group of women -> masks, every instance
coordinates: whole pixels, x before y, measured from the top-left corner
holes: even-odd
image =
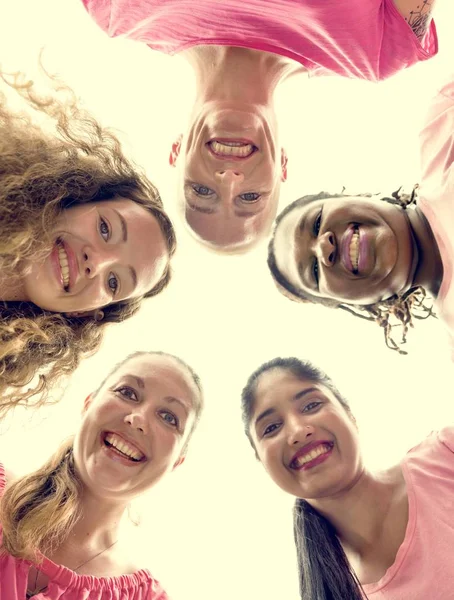
[[[445,321],[454,339],[454,302],[451,289],[454,213],[449,201],[453,196],[454,81],[450,79],[434,100],[421,136],[422,180],[409,195],[398,191],[386,198],[321,194],[300,197],[275,219],[280,189],[287,175],[287,156],[279,141],[273,96],[281,81],[301,73],[381,80],[437,53],[438,45],[431,1],[409,0],[247,0],[83,0],[86,9],[109,36],[128,36],[162,52],[183,54],[194,69],[197,93],[188,131],[174,142],[169,163],[181,169],[180,214],[195,237],[209,248],[224,252],[243,252],[270,236],[268,263],[278,289],[291,299],[343,309],[383,326],[388,346],[403,352],[390,331],[395,321],[402,323],[404,336],[413,318],[436,316]],[[45,403],[53,386],[99,348],[105,326],[132,317],[145,299],[157,295],[169,284],[177,238],[157,189],[125,156],[116,137],[79,108],[70,90],[60,84],[45,98],[25,78],[2,76],[2,82],[48,120],[48,130],[8,106],[6,93],[0,99],[0,415],[18,405],[39,406]],[[454,475],[454,427],[436,432],[410,451],[399,464],[379,474],[368,471],[360,454],[357,424],[349,406],[330,378],[310,363],[296,358],[276,358],[259,367],[249,378],[241,395],[244,430],[260,463],[278,486],[295,497],[294,530],[302,600],[323,600],[451,598],[452,482]],[[82,419],[73,438],[62,445],[39,470],[18,479],[0,464],[0,596],[5,599],[164,600],[168,596],[154,577],[120,550],[118,523],[129,502],[181,465],[204,404],[201,382],[190,366],[175,356],[152,350],[127,356],[85,401]]]

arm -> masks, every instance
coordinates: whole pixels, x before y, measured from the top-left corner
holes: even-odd
[[[432,10],[435,4],[436,0],[394,0],[397,9],[409,25],[419,40],[422,40],[427,31],[431,21]]]

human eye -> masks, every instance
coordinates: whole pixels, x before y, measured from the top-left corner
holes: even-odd
[[[319,407],[322,403],[323,402],[317,401],[313,401],[304,406],[303,412],[310,411],[314,410],[314,409]]]
[[[268,437],[275,433],[279,427],[279,424],[275,423],[271,423],[273,424],[268,425],[263,432],[263,437]]]
[[[109,291],[115,295],[117,293],[119,285],[118,278],[112,273],[110,273],[108,279],[107,283],[108,285]]]
[[[99,223],[99,231],[103,239],[107,242],[109,239],[111,235],[111,231],[108,223],[101,216]]]
[[[123,386],[116,388],[114,391],[119,394],[124,398],[128,399],[129,400],[138,401],[138,398],[136,393],[134,389],[128,386]]]
[[[212,189],[206,186],[201,185],[197,184],[192,184],[192,188],[197,195],[202,196],[209,196],[215,193]]]
[[[261,198],[261,194],[252,192],[248,192],[248,193],[241,194],[240,197],[244,202],[248,203],[252,203],[257,201]]]
[[[318,259],[314,257],[313,261],[312,270],[313,275],[315,282],[318,288],[319,282],[319,266]]]
[[[322,215],[322,211],[320,211],[316,217],[314,221],[313,228],[313,233],[315,237],[317,237],[319,233],[321,224]]]
[[[160,414],[161,418],[168,424],[176,428],[178,428],[179,424],[179,420],[172,412],[168,411],[161,411]]]

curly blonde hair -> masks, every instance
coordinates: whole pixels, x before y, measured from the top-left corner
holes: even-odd
[[[79,108],[73,91],[52,77],[52,94],[47,96],[38,94],[33,83],[18,73],[10,76],[0,73],[1,80],[24,99],[28,105],[54,126],[50,135],[34,124],[30,116],[9,110],[6,105],[6,95],[0,91],[0,266],[3,275],[16,271],[25,260],[36,260],[49,251],[52,230],[63,210],[71,206],[123,197],[134,201],[154,215],[163,233],[170,257],[174,254],[176,247],[175,233],[156,188],[124,155],[119,141],[112,133],[100,126],[92,116]],[[172,274],[168,264],[159,282],[142,297],[117,302],[103,308],[104,317],[100,322],[93,317],[72,317],[43,310],[31,303],[0,301],[0,414],[18,404],[38,406],[49,401],[48,391],[60,378],[73,372],[83,357],[94,353],[100,345],[104,328],[109,323],[122,321],[137,312],[143,298],[158,295],[167,285]]]
[[[273,235],[268,248],[268,265],[275,283],[280,292],[293,301],[302,302],[319,303],[331,308],[339,308],[363,319],[377,323],[383,329],[386,346],[400,354],[407,355],[406,351],[402,349],[402,345],[406,343],[409,328],[414,326],[413,319],[424,319],[435,315],[432,306],[433,302],[427,297],[426,290],[420,286],[414,286],[403,294],[393,296],[385,300],[365,306],[337,302],[329,299],[312,296],[295,287],[283,274],[277,266],[274,249],[274,236],[277,227],[281,221],[296,205],[300,206],[321,199],[349,197],[345,194],[333,194],[322,192],[317,195],[306,196],[294,202],[284,209],[277,218]],[[380,200],[396,205],[405,210],[408,206],[417,202],[417,190],[419,186],[415,185],[411,194],[403,194],[400,188],[389,197],[382,197]],[[392,333],[393,327],[400,326],[401,334],[400,341],[396,341]],[[359,194],[355,196],[371,197],[373,194]]]

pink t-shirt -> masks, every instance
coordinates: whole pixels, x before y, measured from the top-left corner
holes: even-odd
[[[376,583],[363,586],[368,599],[376,600],[449,600],[454,598],[454,425],[433,433],[421,443],[409,451],[402,462],[403,472],[406,483],[409,507],[408,522],[404,540],[397,553],[395,561],[382,578]]]
[[[440,252],[443,264],[443,279],[435,305],[437,315],[444,320],[449,332],[453,359],[454,361],[454,291],[453,272],[454,250],[454,88],[454,72],[448,82],[437,95],[431,105],[425,127],[420,134],[421,146],[422,176],[419,204],[429,223],[436,239]]]
[[[393,0],[82,0],[86,8],[100,26],[110,37],[123,36],[146,43],[150,48],[169,54],[174,54],[197,45],[228,45],[266,51],[288,57],[302,64],[310,72],[317,75],[333,74],[370,80],[382,80],[417,62],[434,56],[438,51],[435,25],[433,20],[424,39],[421,43],[395,7]]]
[[[134,573],[115,577],[97,577],[86,575],[80,575],[61,565],[57,565],[45,557],[39,569],[51,579],[46,592],[32,597],[41,600],[168,600],[168,597],[158,582],[151,575],[148,570],[141,570]],[[28,572],[32,563],[27,560],[17,559],[8,554],[0,556],[0,600],[25,600],[26,595]],[[0,496],[2,495],[6,482],[3,465],[0,463]],[[2,530],[0,525],[0,542],[2,535]]]

